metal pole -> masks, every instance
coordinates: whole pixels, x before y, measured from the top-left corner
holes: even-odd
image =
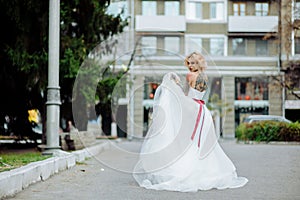
[[[60,34],[59,36],[60,28],[60,0],[49,0],[49,39],[48,62],[48,79],[47,96],[47,100],[46,104],[47,108],[46,134],[47,138],[47,142],[44,154],[53,154],[54,150],[60,149],[59,142],[59,128],[60,108],[61,102],[60,98],[59,75],[59,42]]]

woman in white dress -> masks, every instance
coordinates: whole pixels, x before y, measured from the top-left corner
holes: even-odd
[[[187,94],[181,85],[181,79],[174,73],[169,73],[165,75],[161,84],[158,88],[155,94],[153,113],[153,120],[142,146],[138,163],[136,165],[133,174],[134,178],[140,186],[148,189],[178,191],[183,192],[195,192],[199,190],[208,190],[213,188],[220,189],[243,187],[248,181],[246,178],[237,176],[236,169],[233,163],[224,152],[218,143],[211,114],[202,99],[207,87],[207,78],[204,72],[206,65],[204,58],[201,54],[194,52],[185,58],[185,64],[189,70],[186,80],[189,87]]]

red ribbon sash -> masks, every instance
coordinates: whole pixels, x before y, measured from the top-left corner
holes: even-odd
[[[200,106],[199,105],[199,109],[195,125],[191,138],[193,141],[196,133],[197,127],[198,129],[199,124],[203,109],[203,105],[206,103],[202,100],[194,99]],[[200,148],[200,140],[203,126],[204,122],[205,112],[203,114],[201,127],[200,129],[198,141],[198,148]]]

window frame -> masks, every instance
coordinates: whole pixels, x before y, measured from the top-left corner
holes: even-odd
[[[186,21],[189,23],[200,23],[198,22],[205,23],[227,23],[227,7],[228,1],[224,0],[211,0],[213,1],[207,0],[187,0],[186,2],[185,0],[185,5]],[[204,3],[208,4],[215,3],[221,3],[223,8],[222,9],[222,19],[215,18],[211,18],[211,16],[208,16],[208,18],[204,18],[205,16],[203,12],[203,11],[200,12],[201,16],[202,17],[196,17],[195,12],[191,12],[191,10],[193,10],[190,5],[190,3],[200,3],[201,7],[202,11],[203,10],[203,5]],[[209,5],[209,9],[211,9],[211,5]]]
[[[224,10],[224,6],[225,6],[224,2],[220,2],[216,1],[217,2],[210,2],[209,5],[210,9],[209,7],[210,11],[210,18],[208,19],[213,20],[219,20],[221,21],[225,19]],[[219,5],[222,4],[222,17],[220,18],[218,18],[218,3]],[[215,9],[216,16],[212,16],[212,5],[215,5],[215,7],[216,11]]]
[[[233,38],[231,39],[232,45],[232,55],[235,56],[246,56],[247,54],[247,39],[245,38]],[[244,49],[244,53],[240,54],[236,54],[234,48],[234,40],[238,40],[236,39],[242,39],[243,40],[245,44],[243,48]]]
[[[270,12],[270,6],[268,2],[255,2],[255,16],[265,16],[269,16]],[[263,5],[266,4],[267,6],[267,11],[265,11]],[[257,9],[257,5],[260,5],[260,9]],[[263,14],[266,12],[267,12],[266,15]],[[260,15],[259,15],[256,13],[260,13]]]
[[[233,16],[246,16],[246,14],[247,6],[245,2],[233,2]],[[242,11],[241,10],[241,5],[244,5],[245,9],[244,12],[243,10],[244,15],[241,15]],[[239,6],[236,8],[238,8],[237,13],[235,10],[235,5]]]
[[[157,14],[157,1],[152,1],[154,0],[148,1],[142,0],[141,3],[141,15],[144,16],[156,16]],[[152,9],[148,9],[152,7],[148,6],[145,7],[144,5],[146,4],[144,3],[154,3],[155,5],[155,9],[151,10]],[[146,10],[148,12],[143,12]],[[152,12],[149,12],[150,11]]]
[[[294,11],[293,15],[294,19],[298,19],[299,21],[300,17],[300,1],[296,1],[294,4],[294,8],[293,13]]]
[[[177,1],[174,0],[170,1],[164,1],[164,15],[169,16],[179,16],[180,14],[180,1]],[[167,9],[166,8],[170,7],[165,4],[171,3],[170,2],[174,3],[178,3],[178,7],[176,8],[176,12],[178,13],[172,14],[174,13],[168,14],[167,13]],[[171,10],[173,10],[172,8]]]
[[[256,56],[269,56],[268,45],[268,40],[256,39],[255,42],[255,50]],[[258,49],[258,42],[265,42],[265,46],[266,50],[265,49],[265,54],[259,54]]]
[[[194,12],[185,12],[186,14],[186,18],[189,20],[202,20],[203,18],[203,8],[202,4],[204,4],[200,1],[188,0],[186,3],[186,9],[190,9],[189,10],[191,9],[190,5],[191,3],[194,4],[194,8],[195,8]],[[200,12],[201,10],[200,15],[202,16],[198,17],[196,16],[198,15],[194,14],[196,15],[190,18],[190,14],[192,13],[192,14],[197,13],[197,9],[196,11],[197,5],[196,7],[197,3],[200,7]]]
[[[153,56],[157,55],[157,40],[158,40],[156,36],[141,36],[141,53],[142,55]],[[148,52],[149,50],[148,51],[146,46],[146,49],[144,45],[148,45],[146,44],[142,44],[146,41],[143,41],[144,39],[148,38],[146,39],[152,38],[156,40],[151,42],[150,40],[151,45],[152,44],[155,44],[155,46],[149,46],[151,50],[150,49],[150,53]],[[153,53],[151,52],[152,50],[153,52]],[[148,43],[147,41],[146,43]]]
[[[300,55],[300,37],[296,37],[295,35],[294,40],[294,55]],[[299,49],[298,51],[296,50]],[[298,45],[298,49],[297,47]]]
[[[189,45],[192,40],[199,39],[201,40],[201,46],[199,45],[200,50],[197,51],[204,54],[208,54],[206,53],[210,54],[210,48],[208,52],[203,46],[204,43],[203,42],[204,39],[209,39],[209,49],[210,47],[211,38],[212,39],[222,38],[224,42],[223,47],[223,55],[212,55],[213,56],[227,56],[228,52],[228,38],[226,35],[222,34],[212,34],[214,35],[208,34],[185,34],[185,54],[188,54],[192,52],[190,51],[196,51],[191,49],[190,50],[190,45]]]
[[[196,49],[191,49],[189,48],[193,48],[190,46],[199,46],[199,48],[196,48],[201,50],[198,50],[199,53],[202,53],[203,43],[203,37],[200,36],[202,35],[185,35],[185,50],[186,54],[188,54],[194,51],[196,51]],[[192,43],[193,43],[193,45],[189,45]],[[196,40],[199,40],[197,43]]]
[[[168,56],[171,56],[175,54],[179,54],[180,52],[181,47],[180,44],[181,46],[181,41],[180,36],[165,36],[164,39],[164,50],[165,48],[164,54]],[[178,45],[178,49],[175,50],[177,51],[170,51],[170,54],[169,51],[165,51],[167,50],[166,47],[167,46],[166,43],[167,45],[166,40],[168,38],[174,38],[178,39],[177,43]]]
[[[209,54],[212,56],[224,56],[225,54],[225,41],[224,37],[212,37],[212,39],[211,37],[209,41],[210,45],[210,49]],[[217,54],[212,54],[212,43],[213,45],[212,40],[216,40],[217,39],[222,39],[223,41],[223,45],[222,54],[221,55]]]

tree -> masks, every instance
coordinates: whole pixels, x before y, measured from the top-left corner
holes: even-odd
[[[100,43],[122,32],[125,26],[127,26],[127,19],[123,20],[120,13],[116,16],[106,14],[106,10],[109,5],[110,1],[100,1],[94,0],[74,1],[70,0],[62,2],[61,7],[62,5],[62,47],[64,51],[61,64],[62,70],[68,70],[61,73],[65,75],[63,81],[75,80],[74,79],[82,62],[86,59],[88,54]],[[84,94],[85,92],[83,88],[77,87],[78,90],[77,95],[73,100],[75,101],[81,99],[78,102],[82,108],[81,113],[76,113],[80,116],[81,120],[77,120],[76,126],[80,130],[87,130],[87,119],[88,119],[86,107],[87,103]],[[106,46],[106,52],[110,52],[110,48],[114,48],[111,46]],[[71,93],[70,93],[64,96],[70,97]],[[72,92],[72,90],[68,90],[66,91]]]
[[[279,63],[281,70],[285,74],[283,79],[277,76],[272,76],[273,79],[278,82],[280,86],[286,89],[287,93],[293,95],[296,99],[300,99],[300,95],[296,91],[300,91],[299,77],[300,79],[300,64],[299,60],[291,59],[292,49],[292,42],[295,40],[291,37],[294,35],[295,36],[299,35],[300,23],[300,19],[294,19],[293,21],[293,16],[299,16],[300,12],[297,7],[293,4],[293,0],[278,0],[277,3],[279,19],[278,26],[278,33],[269,33],[265,35],[264,39],[268,39],[272,37],[277,38],[279,49]]]
[[[47,55],[47,24],[48,16],[46,10],[48,10],[48,2],[35,0],[27,1],[16,0],[8,1],[0,0],[1,25],[6,29],[0,33],[0,49],[1,71],[0,80],[1,90],[5,95],[1,100],[0,111],[1,109],[1,119],[3,119],[3,115],[8,115],[14,118],[18,129],[14,129],[15,134],[20,135],[29,134],[27,115],[27,110],[34,106],[43,112],[43,95],[41,95],[46,83]]]
[[[1,23],[5,30],[0,33],[0,49],[1,70],[0,81],[2,90],[6,95],[1,101],[1,114],[3,115],[9,112],[12,115],[27,120],[26,116],[29,106],[37,107],[43,114],[46,98],[44,94],[46,89],[47,79],[48,25],[48,16],[49,2],[36,0],[12,0],[10,1],[0,0],[0,16]],[[78,69],[91,50],[100,42],[116,34],[121,33],[127,24],[127,20],[121,19],[121,13],[116,16],[107,14],[106,10],[110,3],[110,0],[61,0],[61,28],[60,61],[60,75],[61,95],[63,104],[62,107],[63,112],[69,107],[73,85]],[[80,130],[86,129],[85,123],[77,125]],[[87,112],[82,112],[84,120]],[[12,102],[14,106],[9,106]]]

